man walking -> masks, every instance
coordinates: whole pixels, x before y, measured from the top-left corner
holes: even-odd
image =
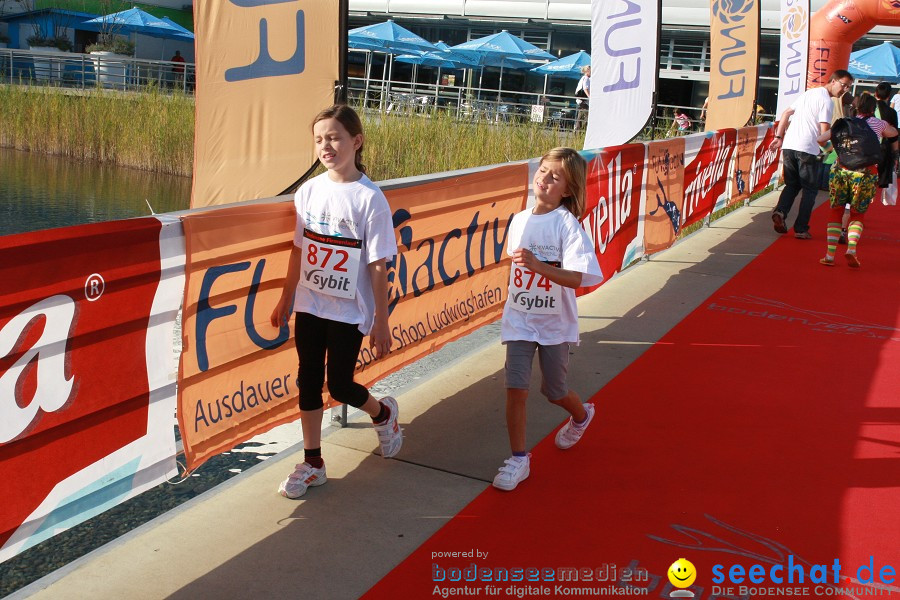
[[[775,231],[782,234],[788,231],[785,220],[798,194],[802,191],[800,206],[793,227],[797,239],[812,239],[809,230],[809,221],[818,191],[818,165],[816,159],[820,151],[816,137],[830,129],[833,113],[833,97],[840,97],[851,88],[854,78],[847,70],[836,70],[831,76],[829,83],[824,86],[806,91],[782,114],[770,147],[774,149],[783,148],[783,176],[785,185],[772,216]]]

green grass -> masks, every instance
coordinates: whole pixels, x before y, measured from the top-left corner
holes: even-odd
[[[101,162],[178,175],[191,175],[193,162],[194,102],[192,97],[148,87],[142,92],[113,92],[99,88],[85,91],[20,85],[0,85],[0,146]],[[583,145],[583,133],[575,134],[569,130],[549,129],[538,124],[457,120],[452,112],[427,115],[384,114],[362,113],[366,140],[363,158],[371,178],[377,181],[526,159],[539,156],[554,146],[566,145],[578,148]]]

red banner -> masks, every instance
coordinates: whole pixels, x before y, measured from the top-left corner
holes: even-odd
[[[775,127],[765,127],[759,126],[757,130],[757,137],[762,138],[755,150],[751,182],[752,193],[756,193],[776,182],[780,159],[780,150],[770,150],[769,146],[774,138]]]
[[[174,473],[173,392],[159,386],[173,386],[174,361],[170,328],[167,345],[152,336],[157,330],[151,315],[165,315],[173,324],[178,303],[159,298],[161,227],[158,219],[148,218],[64,228],[0,237],[0,278],[5,282],[0,297],[0,477],[8,491],[0,518],[1,561],[138,493]],[[148,366],[149,359],[169,363],[166,377]]]
[[[609,280],[614,274],[642,256],[643,237],[639,217],[643,210],[645,158],[646,149],[644,144],[630,144],[601,149],[588,165],[586,209],[582,219],[582,225],[592,239],[605,280]],[[578,293],[584,293],[591,290],[584,288]]]
[[[686,166],[684,170],[684,203],[682,209],[682,227],[686,227],[702,220],[711,213],[718,200],[726,191],[732,158],[737,144],[736,129],[726,129],[704,136],[689,136],[685,138],[686,148]]]

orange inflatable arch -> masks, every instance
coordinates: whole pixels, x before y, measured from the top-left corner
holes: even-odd
[[[814,14],[810,22],[807,88],[819,87],[827,83],[831,73],[837,69],[847,69],[853,43],[874,27],[880,25],[895,26],[900,25],[900,0],[830,0],[825,6]]]

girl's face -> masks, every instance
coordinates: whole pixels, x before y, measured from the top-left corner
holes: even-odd
[[[569,189],[561,161],[545,160],[540,165],[534,176],[532,185],[536,201],[545,205],[555,208],[559,206],[563,198],[569,195]]]
[[[328,170],[343,175],[351,175],[356,171],[355,162],[356,151],[361,147],[363,140],[362,134],[351,136],[347,130],[337,119],[330,118],[315,122],[313,128],[314,139],[317,157]]]

